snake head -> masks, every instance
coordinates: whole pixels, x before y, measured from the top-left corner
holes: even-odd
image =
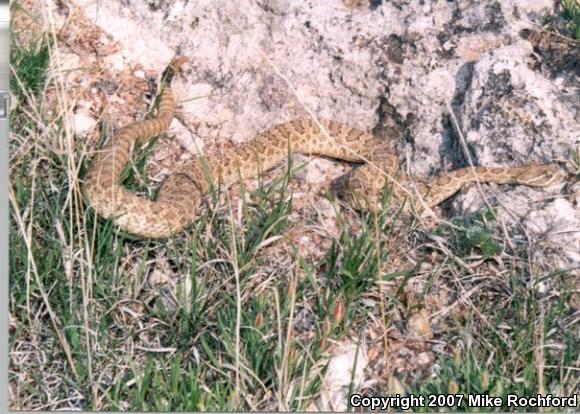
[[[567,174],[562,170],[558,164],[547,164],[545,165],[533,165],[522,167],[518,175],[517,180],[518,183],[535,187],[546,187],[562,183],[567,178]]]

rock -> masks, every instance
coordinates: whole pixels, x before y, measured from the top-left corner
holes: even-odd
[[[455,113],[475,165],[515,165],[569,158],[569,150],[579,147],[578,66],[570,63],[576,55],[574,44],[538,29],[546,17],[556,12],[554,1],[542,0],[531,2],[522,0],[464,1],[459,2],[357,1],[336,0],[325,2],[297,1],[253,2],[246,0],[234,3],[222,0],[155,2],[141,0],[120,3],[76,0],[88,18],[122,46],[117,54],[108,57],[111,67],[139,65],[146,73],[162,71],[177,50],[191,59],[189,65],[173,85],[183,103],[182,119],[209,145],[219,136],[242,143],[268,127],[300,115],[330,118],[364,130],[371,130],[392,143],[406,172],[425,177],[468,165],[449,113],[450,106]],[[565,186],[552,189],[529,189],[486,185],[483,190],[495,201],[513,206],[512,199],[519,198],[517,217],[529,217],[532,211],[552,211],[548,201],[523,202],[566,191]],[[483,205],[478,192],[466,191],[471,200],[460,194],[452,204],[452,216],[470,213]],[[308,170],[310,176],[331,177],[343,167],[324,161]],[[562,228],[564,221],[539,212],[545,222],[540,228]],[[517,219],[506,214],[506,223],[517,232]],[[569,245],[567,236],[562,231],[550,235]],[[577,218],[578,206],[570,203],[565,209]]]
[[[355,390],[361,385],[364,379],[364,370],[368,362],[367,354],[365,345],[359,345],[350,342],[336,345],[320,387],[320,396],[314,409],[321,411],[346,411],[347,407],[348,397],[351,385],[353,385]]]
[[[521,41],[489,52],[480,58],[473,68],[469,89],[465,93],[461,121],[468,145],[471,149],[474,162],[480,165],[513,165],[536,162],[549,162],[560,154],[565,154],[570,145],[575,146],[580,145],[580,127],[576,119],[580,110],[580,101],[575,103],[557,98],[566,94],[567,85],[561,85],[546,78],[528,67],[527,62],[533,51],[531,45],[525,41]]]
[[[524,225],[533,234],[539,236],[545,248],[535,253],[540,257],[535,257],[543,262],[549,262],[559,268],[569,268],[576,264],[580,263],[580,238],[577,233],[580,228],[580,215],[577,209],[569,201],[559,198],[548,203],[542,208],[537,210],[531,211],[524,221]]]
[[[83,137],[95,127],[98,122],[94,119],[93,119],[89,112],[84,110],[82,110],[72,115],[71,122],[75,136],[79,137]]]
[[[408,323],[408,339],[416,342],[423,343],[428,340],[432,339],[433,335],[430,325],[430,320],[429,315],[427,311],[423,309],[422,311],[417,312],[410,317]]]

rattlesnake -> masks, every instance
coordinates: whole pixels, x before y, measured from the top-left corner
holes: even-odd
[[[89,168],[84,187],[89,204],[101,217],[112,218],[123,231],[144,238],[166,238],[179,232],[194,220],[203,196],[209,191],[211,180],[219,180],[226,187],[238,180],[255,176],[259,170],[266,171],[286,158],[289,150],[310,155],[321,155],[352,162],[366,163],[352,173],[345,192],[348,203],[374,209],[385,187],[391,187],[394,200],[399,203],[407,201],[404,205],[420,210],[437,205],[461,189],[464,184],[475,182],[513,183],[541,187],[561,182],[562,174],[557,164],[539,164],[514,167],[476,167],[459,169],[442,175],[427,182],[398,173],[398,160],[389,150],[387,143],[371,134],[328,120],[297,119],[272,127],[245,143],[216,155],[198,157],[177,168],[163,183],[154,201],[136,195],[121,186],[120,177],[131,156],[133,147],[168,129],[176,110],[176,102],[169,86],[170,79],[184,60],[178,58],[168,68],[168,85],[161,93],[157,117],[128,125],[111,137],[102,150],[98,151]]]

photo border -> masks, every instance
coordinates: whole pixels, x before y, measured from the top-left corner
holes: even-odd
[[[0,372],[4,373],[0,377],[0,412],[8,412],[9,408],[9,384],[8,380],[9,376],[9,311],[9,229],[9,202],[8,193],[9,133],[9,107],[6,119],[0,119],[0,226],[0,272],[1,278],[0,293],[5,300],[0,300],[0,313],[5,316],[0,319],[0,328],[4,334],[0,336],[0,349],[3,356],[0,360]],[[7,37],[6,41],[9,46],[10,21],[9,16],[9,0],[0,0],[0,36]],[[9,47],[5,50],[0,50],[0,63],[9,63]],[[9,85],[9,72],[0,72],[3,84]]]

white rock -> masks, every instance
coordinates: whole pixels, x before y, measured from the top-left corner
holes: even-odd
[[[76,113],[72,115],[72,125],[75,136],[80,137],[84,136],[92,130],[96,125],[97,121],[91,117],[89,113],[81,110]]]
[[[367,355],[366,346],[362,344],[358,346],[356,343],[346,343],[342,344],[338,344],[330,361],[320,388],[320,397],[318,401],[317,408],[321,411],[347,411],[348,393],[352,382],[354,385],[354,389],[361,385],[364,379],[364,370],[368,362]]]
[[[543,253],[555,262],[557,266],[563,268],[580,266],[580,209],[576,208],[567,200],[561,198],[548,203],[544,208],[532,211],[524,221],[525,226],[533,234],[541,237],[541,243],[547,247],[546,252]]]

